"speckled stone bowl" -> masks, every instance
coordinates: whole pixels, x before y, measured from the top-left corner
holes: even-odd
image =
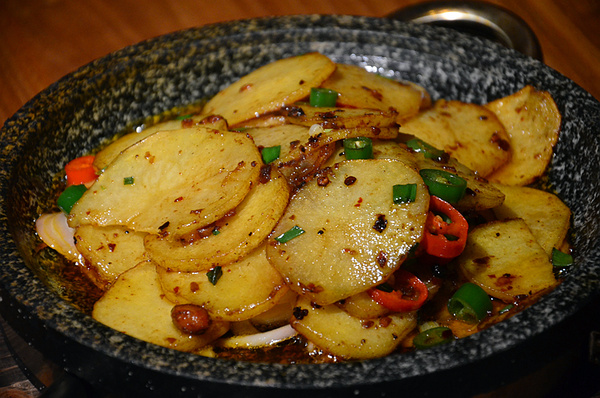
[[[287,396],[394,396],[403,391],[408,396],[440,394],[444,396],[476,394],[498,388],[533,370],[541,368],[560,355],[570,341],[579,337],[580,324],[591,316],[583,311],[600,293],[599,229],[600,207],[600,133],[600,104],[580,87],[539,62],[494,44],[438,28],[408,25],[391,20],[344,16],[296,16],[224,23],[174,33],[131,46],[93,62],[58,81],[29,102],[6,122],[1,132],[0,310],[10,324],[39,350],[74,375],[127,396],[267,396],[283,394]],[[198,357],[141,342],[100,325],[60,297],[60,287],[49,287],[36,277],[40,266],[33,255],[37,244],[33,222],[39,213],[38,205],[47,193],[53,176],[70,159],[86,152],[129,124],[155,114],[211,96],[237,78],[272,60],[311,51],[320,51],[336,61],[360,65],[386,76],[417,82],[427,88],[434,99],[445,98],[481,103],[515,92],[527,83],[551,92],[563,114],[563,128],[549,174],[551,185],[572,209],[576,267],[565,282],[533,307],[483,332],[442,347],[368,361],[318,365],[256,364]]]

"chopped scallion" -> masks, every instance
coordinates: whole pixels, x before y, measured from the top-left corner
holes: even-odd
[[[287,231],[280,235],[275,238],[276,241],[280,243],[285,243],[299,236],[305,232],[303,229],[297,226],[294,226]]]
[[[268,164],[279,158],[280,154],[281,146],[279,146],[281,145],[263,148],[261,153],[262,155],[263,160],[265,164]]]
[[[58,198],[57,203],[58,206],[64,213],[69,214],[71,210],[74,205],[81,197],[85,193],[87,189],[83,183],[78,185],[72,185],[67,187],[61,194]]]
[[[414,202],[416,200],[417,184],[406,184],[402,185],[393,185],[393,201],[395,204],[408,203]]]
[[[362,159],[369,159],[373,158],[373,149],[372,140],[367,137],[357,137],[355,138],[348,138],[343,140],[344,152],[347,160]]]
[[[134,177],[130,176],[131,177],[124,177],[123,181],[124,185],[133,185],[134,183]]]
[[[217,285],[216,284],[223,274],[221,266],[216,266],[208,271],[206,274],[208,278],[208,279],[213,285]]]
[[[552,249],[551,261],[554,267],[568,267],[572,265],[573,263],[573,259],[572,255],[563,252],[555,248]]]

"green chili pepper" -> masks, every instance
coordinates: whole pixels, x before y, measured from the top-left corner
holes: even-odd
[[[454,340],[455,336],[453,335],[452,330],[447,327],[440,326],[428,329],[420,333],[413,339],[413,343],[416,348],[420,349],[429,348],[438,345],[448,343]]]
[[[457,175],[444,170],[434,169],[421,169],[420,174],[428,188],[431,195],[436,196],[452,204],[456,203],[465,195],[467,184],[466,180]]]
[[[395,204],[408,203],[416,201],[417,184],[406,184],[404,185],[393,185],[393,201]]]
[[[314,107],[333,107],[336,105],[338,94],[336,91],[330,89],[322,88],[317,88],[313,87],[311,89],[309,101],[310,105]]]
[[[262,149],[261,153],[263,160],[265,164],[268,164],[279,158],[280,154],[281,146],[279,145],[277,146],[267,147]]]
[[[57,200],[57,204],[60,209],[68,215],[71,211],[73,206],[82,196],[86,192],[87,188],[82,184],[78,185],[72,185],[66,188],[61,194]]]
[[[369,159],[373,158],[373,149],[372,140],[367,137],[357,137],[355,138],[348,138],[343,140],[344,152],[347,160],[362,159]]]
[[[449,312],[458,319],[459,319],[467,323],[474,324],[482,320],[487,314],[487,312],[492,310],[492,305],[491,300],[485,291],[481,287],[469,282],[462,285],[449,300],[447,306]]]

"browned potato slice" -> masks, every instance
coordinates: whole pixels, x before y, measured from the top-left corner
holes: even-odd
[[[74,235],[77,249],[87,261],[87,267],[96,274],[96,278],[107,284],[113,283],[120,274],[133,267],[139,263],[148,259],[145,253],[144,242],[145,233],[130,231],[121,226],[100,227],[91,225],[84,225],[77,228]]]
[[[265,245],[263,245],[239,261],[222,267],[222,277],[213,285],[209,280],[205,272],[193,272],[189,273],[170,271],[158,266],[160,281],[164,291],[171,300],[189,302],[201,306],[207,310],[213,319],[217,319],[229,321],[240,321],[249,319],[268,310],[276,305],[288,290],[281,276],[267,261],[265,253]]]
[[[502,221],[494,221],[477,226],[470,231],[465,249],[457,261],[461,270],[468,279],[479,285],[491,296],[510,302],[545,291],[556,286],[557,282],[554,276],[552,265],[546,252],[536,241],[524,220],[520,219],[513,219]]]
[[[438,100],[432,109],[422,112],[402,124],[399,132],[413,135],[434,146],[445,151],[457,160],[482,176],[488,175],[499,168],[510,159],[509,138],[504,127],[493,112],[480,105],[465,103],[458,101]]]
[[[149,256],[162,267],[176,271],[187,272],[206,271],[216,266],[222,266],[238,260],[259,246],[269,234],[276,224],[286,208],[289,197],[289,192],[286,181],[277,170],[271,170],[270,179],[265,183],[256,184],[244,200],[235,210],[234,214],[218,221],[215,225],[209,225],[203,236],[182,236],[178,239],[169,239],[156,235],[148,235],[144,243]],[[213,234],[214,230],[218,230],[218,234]]]
[[[505,127],[510,138],[512,157],[509,162],[489,176],[490,181],[496,182],[507,185],[527,185],[535,181],[543,174],[551,159],[554,147],[558,139],[561,123],[561,115],[554,100],[548,92],[537,90],[531,86],[527,86],[516,93],[489,103],[485,106],[495,113]]]
[[[505,195],[505,201],[502,205],[493,209],[494,213],[498,219],[519,218],[524,219],[537,241],[550,256],[553,248],[560,248],[565,238],[570,226],[571,211],[557,196],[551,193],[528,187],[496,185]]]
[[[367,292],[361,292],[334,304],[342,309],[350,315],[356,318],[369,319],[378,318],[382,316],[387,315],[390,311],[386,308],[373,300]]]
[[[174,325],[171,316],[171,310],[175,304],[167,299],[161,290],[156,271],[156,265],[151,262],[143,262],[122,274],[111,288],[95,303],[92,315],[94,319],[114,329],[139,339],[162,346],[188,352],[200,348],[224,334],[228,329],[227,323],[213,321],[207,332],[201,335],[189,335],[182,332]]]
[[[215,114],[223,116],[228,122],[231,127],[260,115],[279,109],[283,106],[291,104],[308,96],[312,87],[317,87],[334,72],[336,66],[330,59],[321,54],[314,52],[279,60],[263,66],[244,76],[215,95],[205,106],[202,112],[203,115]]]
[[[296,193],[270,238],[267,253],[269,259],[277,270],[285,277],[292,289],[319,304],[329,304],[365,290],[387,279],[400,265],[410,250],[421,238],[429,203],[427,188],[417,172],[401,162],[393,160],[354,160],[343,162],[317,178],[311,180]],[[416,201],[406,204],[393,204],[392,189],[396,184],[417,184]],[[274,239],[289,230],[297,226],[306,232],[283,244]]]
[[[403,119],[415,115],[421,109],[422,105],[426,105],[430,102],[429,95],[425,89],[412,83],[398,82],[370,72],[359,66],[343,64],[338,64],[336,70],[320,87],[336,90],[339,94],[337,102],[339,106],[358,108],[365,108],[385,110],[393,108],[398,112],[398,118]]]
[[[352,129],[356,128],[375,129],[386,127],[395,127],[395,119],[397,115],[395,110],[358,109],[352,108],[318,107],[313,107],[306,105],[296,104],[296,105],[282,109],[281,112],[286,115],[289,123],[301,125],[309,127],[315,124],[319,124],[325,129]],[[377,135],[376,132],[370,135]]]
[[[401,342],[416,326],[416,318],[415,313],[395,313],[379,318],[365,320],[353,317],[335,305],[315,306],[307,297],[299,297],[291,324],[297,331],[317,346],[334,355],[345,358],[364,359],[382,357],[389,354],[395,350]]]
[[[187,129],[158,132],[129,147],[109,165],[93,185],[73,207],[68,221],[71,226],[90,224],[103,226],[122,225],[134,231],[153,233],[185,233],[187,229],[200,228],[221,218],[242,201],[249,191],[252,184],[258,180],[262,158],[251,138],[241,133],[222,131],[201,127]]]
[[[99,170],[103,170],[124,150],[135,143],[159,131],[174,130],[193,127],[197,124],[205,124],[218,129],[227,130],[227,123],[221,118],[208,118],[195,115],[188,119],[175,119],[157,123],[150,126],[140,131],[127,134],[119,138],[98,152],[95,157],[94,162],[94,166]]]

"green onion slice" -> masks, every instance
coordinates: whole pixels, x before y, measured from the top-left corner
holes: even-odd
[[[410,203],[416,201],[417,184],[406,184],[402,185],[393,185],[393,201],[395,204]]]
[[[442,150],[438,149],[422,140],[417,138],[413,138],[406,142],[407,146],[415,152],[423,154],[425,158],[436,160],[441,160],[446,153]]]
[[[279,145],[275,146],[263,148],[261,153],[262,155],[263,160],[265,164],[268,164],[279,158],[280,154],[281,147],[282,146]]]
[[[460,287],[449,300],[447,306],[449,312],[458,319],[470,324],[474,324],[482,320],[487,314],[487,312],[492,310],[492,303],[490,298],[484,290],[479,286],[469,282],[467,282]]]
[[[554,267],[568,267],[572,265],[573,265],[573,259],[572,255],[563,252],[553,247],[551,257],[551,261]]]
[[[422,349],[429,348],[438,345],[448,343],[454,340],[455,336],[453,335],[452,330],[447,327],[438,326],[438,327],[430,328],[420,333],[413,339],[413,343],[417,349]]]
[[[75,204],[82,196],[86,192],[87,188],[82,184],[78,185],[72,185],[66,188],[61,194],[58,198],[57,203],[58,206],[64,213],[69,214]]]
[[[367,137],[357,137],[355,138],[348,138],[343,140],[343,144],[344,148],[345,156],[347,160],[361,159],[369,159],[373,158],[373,149],[372,140]]]
[[[285,243],[299,236],[305,232],[303,229],[297,226],[294,226],[287,231],[280,235],[274,239],[280,243]]]
[[[214,285],[216,285],[216,284],[223,274],[221,266],[216,266],[208,271],[206,274],[209,281]]]
[[[330,89],[322,88],[318,88],[312,87],[310,93],[310,97],[309,102],[311,106],[316,107],[333,107],[336,105],[338,94],[336,91]]]
[[[124,185],[133,185],[134,183],[134,177],[130,176],[131,177],[124,177],[123,181]]]
[[[438,197],[452,204],[457,203],[465,194],[467,186],[467,181],[457,175],[444,170],[434,169],[421,169],[419,172],[425,183],[428,187],[430,194]]]

